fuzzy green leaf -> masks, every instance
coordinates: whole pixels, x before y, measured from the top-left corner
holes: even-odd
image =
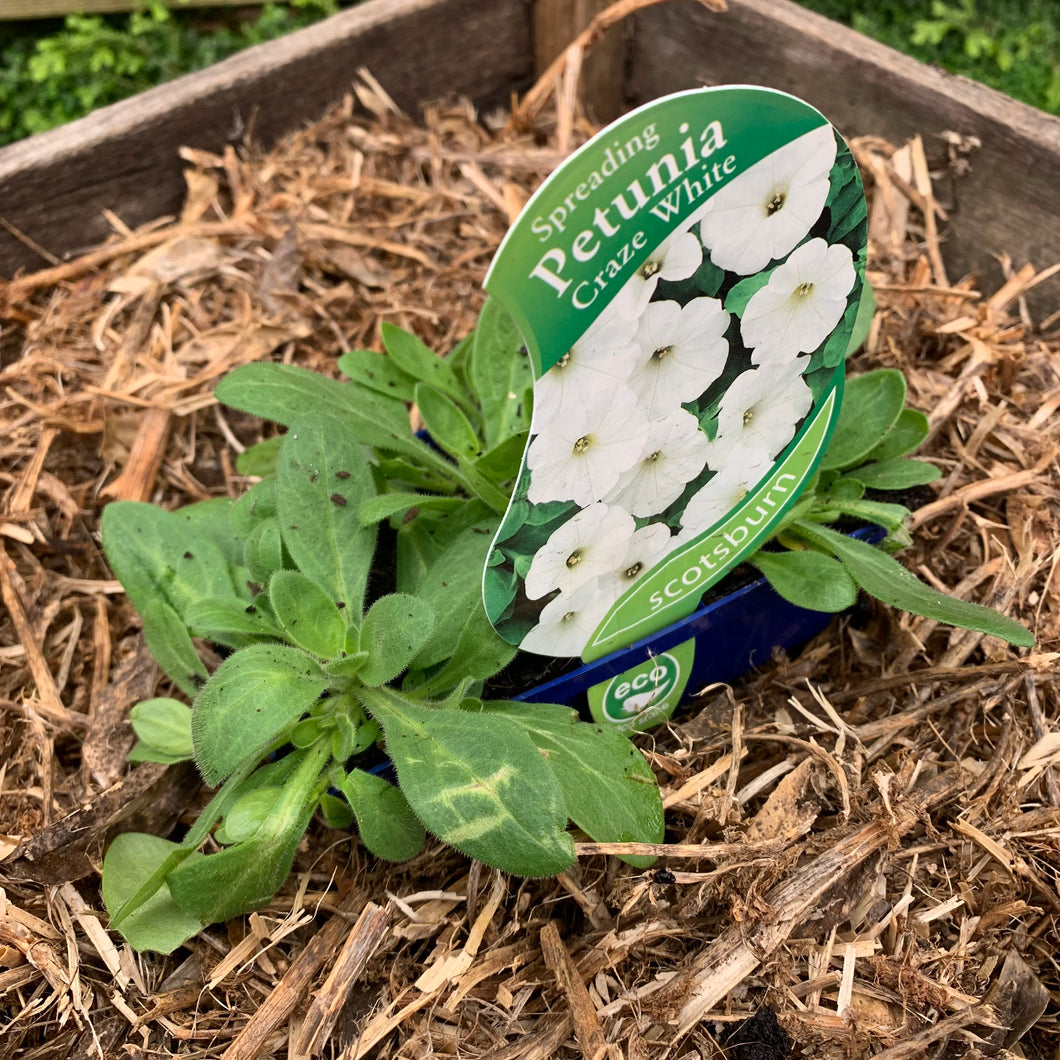
[[[426,833],[400,790],[381,778],[360,769],[356,769],[338,779],[338,784],[353,810],[361,838],[368,850],[378,857],[394,862],[408,861],[422,850]]]
[[[268,585],[269,601],[273,611],[290,640],[316,655],[329,659],[339,655],[345,643],[346,624],[340,611],[328,593],[315,581],[298,571],[278,571],[273,576]]]
[[[273,621],[265,601],[265,597],[258,597],[258,602],[249,604],[244,600],[229,596],[207,598],[190,605],[186,617],[187,625],[194,635],[239,648],[244,643],[232,644],[232,634],[245,638],[266,638],[279,636],[279,629]]]
[[[145,641],[152,655],[166,674],[190,697],[194,697],[207,679],[208,673],[197,653],[187,628],[172,606],[161,599],[147,601],[142,612]]]
[[[418,382],[429,384],[460,402],[466,401],[466,395],[453,369],[440,357],[413,334],[389,322],[383,322],[380,331],[385,349],[395,365]]]
[[[384,690],[362,690],[367,708],[383,726],[387,749],[396,768],[400,786],[416,815],[430,831],[469,856],[502,870],[528,876],[552,876],[570,867],[575,858],[572,839],[565,831],[567,811],[559,782],[526,732],[515,722],[504,717],[421,707]]]
[[[880,369],[848,380],[845,385],[839,418],[821,465],[822,469],[843,469],[855,466],[871,452],[897,421],[902,411],[906,392],[906,384],[901,372],[895,369]]]
[[[775,591],[783,598],[797,606],[818,611],[836,613],[853,606],[857,597],[857,585],[841,564],[831,557],[812,551],[796,551],[774,552],[759,551],[748,560],[764,574]]]
[[[242,794],[234,803],[224,817],[224,842],[229,845],[251,839],[274,810],[283,789],[279,787],[257,787]]]
[[[885,434],[877,446],[867,455],[866,459],[880,462],[904,456],[916,450],[923,442],[930,432],[930,426],[927,416],[919,410],[905,408],[889,431]]]
[[[191,721],[192,708],[181,702],[167,697],[159,697],[140,702],[130,711],[130,720],[133,730],[139,739],[152,748],[170,755],[179,756],[178,760],[190,758],[192,754]]]
[[[105,905],[112,917],[140,888],[172,853],[180,849],[178,845],[162,838],[142,833],[127,832],[117,836],[110,845],[105,856],[102,875],[102,892]],[[167,885],[164,881],[151,897],[125,918],[118,931],[134,949],[141,952],[148,950],[164,954],[170,953],[205,926],[204,921],[183,911],[174,900]]]
[[[433,674],[427,682],[417,690],[418,694],[431,697],[443,694],[458,685],[465,679],[484,680],[499,672],[516,656],[517,648],[509,644],[498,634],[481,606],[471,611],[461,631],[451,656],[437,673]]]
[[[941,475],[940,469],[934,465],[923,461],[904,458],[893,458],[881,461],[859,465],[853,472],[865,486],[872,489],[893,490],[902,490],[936,481]]]
[[[454,497],[439,497],[427,494],[400,492],[389,492],[371,498],[362,505],[359,512],[360,522],[365,526],[370,526],[399,513],[415,509],[440,512],[446,512],[456,510],[466,504],[466,499]]]
[[[424,383],[416,385],[414,398],[427,432],[437,446],[455,458],[476,458],[482,452],[482,444],[474,427],[464,413],[453,400],[441,391]]]
[[[659,790],[651,769],[643,755],[625,734],[580,720],[576,711],[566,707],[542,703],[492,702],[484,706],[489,715],[501,715],[516,722],[530,737],[561,785],[570,819],[597,842],[662,842],[664,835],[664,814]],[[629,858],[629,862],[643,867],[654,859]]]
[[[192,728],[195,759],[207,783],[215,785],[233,772],[241,762],[253,756],[261,757],[278,736],[314,704],[327,685],[327,677],[314,660],[299,649],[285,645],[257,644],[239,650],[225,660],[199,694],[193,709]]]
[[[392,358],[385,354],[370,350],[355,350],[342,355],[337,362],[337,367],[356,385],[403,402],[412,402],[416,379],[400,368]]]
[[[989,608],[943,594],[923,583],[894,559],[879,549],[824,527],[800,521],[792,528],[807,542],[836,556],[844,565],[857,583],[871,595],[889,605],[948,624],[997,636],[1016,646],[1033,647],[1034,636],[1021,624]]]
[[[264,478],[275,474],[276,464],[283,441],[283,435],[275,435],[251,446],[238,455],[236,459],[236,469],[240,475],[248,477],[260,477]]]
[[[395,593],[377,599],[368,611],[361,628],[360,649],[368,654],[368,658],[358,672],[359,679],[366,685],[375,686],[388,682],[402,672],[430,638],[435,624],[435,613],[429,605],[412,595]]]
[[[529,425],[529,409],[524,407],[523,395],[533,381],[529,358],[525,350],[524,339],[507,310],[498,300],[488,298],[480,315],[468,364],[468,376],[481,405],[485,440],[489,449],[500,445],[512,435],[523,432]]]
[[[371,473],[356,437],[329,429],[327,424],[309,423],[291,430],[281,455],[277,481],[277,503],[281,533],[286,546],[298,568],[332,595],[332,599],[345,607],[349,622],[359,621],[376,541],[375,530],[362,525],[358,514],[363,504],[376,493]]]

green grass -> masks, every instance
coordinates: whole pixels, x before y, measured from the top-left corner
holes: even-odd
[[[974,79],[1053,114],[1060,114],[1060,4],[1053,0],[907,0],[799,0],[805,6],[921,60]]]

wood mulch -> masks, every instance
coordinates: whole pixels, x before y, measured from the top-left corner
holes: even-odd
[[[101,558],[97,520],[112,498],[147,499],[169,507],[244,490],[233,456],[262,435],[259,422],[220,409],[211,395],[216,379],[237,365],[266,357],[333,372],[337,354],[377,344],[381,321],[399,322],[444,352],[473,326],[489,257],[532,190],[591,129],[569,105],[543,110],[522,133],[460,101],[437,105],[413,122],[365,75],[343,104],[266,152],[251,145],[217,156],[185,150],[187,197],[181,214],[130,232],[116,215],[105,246],[0,285],[0,1029],[0,1060],[154,1056],[293,1057],[689,1058],[717,1056],[731,1031],[730,1058],[787,1056],[887,1058],[1056,1055],[1060,894],[1060,700],[1057,695],[1060,390],[1058,317],[1032,323],[1020,299],[1050,263],[1005,262],[1010,279],[998,292],[947,276],[939,248],[947,226],[921,143],[853,142],[872,196],[870,272],[880,306],[869,341],[851,367],[898,366],[934,428],[925,454],[944,469],[933,500],[915,513],[915,543],[903,560],[928,580],[1026,621],[1039,638],[1031,652],[868,604],[836,620],[796,658],[781,657],[730,687],[710,687],[669,727],[641,738],[664,792],[669,832],[656,869],[640,872],[586,843],[575,869],[553,880],[510,879],[434,843],[415,861],[395,867],[371,859],[352,835],[314,823],[286,886],[268,909],[204,931],[170,958],[134,954],[107,926],[97,875],[108,838],[129,827],[168,835],[205,799],[192,769],[127,765],[129,707],[168,688],[143,648],[139,622]]]

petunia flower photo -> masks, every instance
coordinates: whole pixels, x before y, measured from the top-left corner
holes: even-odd
[[[864,275],[865,209],[854,159],[830,126],[822,125],[797,137],[737,174],[653,247],[555,364],[535,381],[531,435],[513,500],[496,538],[484,582],[488,613],[503,637],[527,651],[548,655],[580,655],[609,610],[667,557],[708,534],[738,508],[792,448],[834,381],[858,307]]]

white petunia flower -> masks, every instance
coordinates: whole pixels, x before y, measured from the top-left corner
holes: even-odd
[[[781,147],[736,177],[709,200],[700,224],[700,235],[714,265],[745,276],[758,272],[770,262],[787,254],[805,237],[822,212],[829,190],[829,173],[835,161],[837,150],[835,136],[830,126],[821,126]]]
[[[600,578],[598,584],[603,595],[613,603],[634,585],[636,581],[663,559],[674,548],[674,539],[669,528],[660,522],[647,525],[636,531],[628,541],[626,552],[621,560],[610,573]]]
[[[525,591],[528,599],[537,599],[557,589],[569,593],[600,577],[611,573],[624,558],[635,529],[633,518],[619,507],[596,503],[583,509],[555,530],[533,558],[525,580]]]
[[[636,336],[642,351],[640,362],[628,382],[651,420],[664,418],[684,402],[695,400],[722,374],[728,354],[728,343],[724,336],[731,317],[716,298],[701,297],[693,299],[683,306],[668,300],[648,304]]]
[[[534,402],[552,418],[567,416],[572,406],[583,403],[586,395],[614,388],[627,380],[640,354],[639,346],[634,341],[635,326],[612,311],[609,307],[570,348],[563,357],[535,382]]]
[[[602,594],[596,582],[588,582],[571,593],[562,593],[544,607],[537,623],[526,635],[520,645],[521,650],[543,655],[572,657],[580,655],[589,639],[610,607],[611,601]]]
[[[847,309],[847,298],[856,280],[852,252],[843,244],[831,245],[816,237],[799,247],[773,271],[767,284],[753,295],[747,305],[740,325],[744,343],[753,350],[750,360],[756,365],[770,365],[794,360],[799,354],[816,350],[840,321]]]
[[[773,461],[793,437],[799,423],[811,408],[813,397],[801,374],[806,365],[803,360],[788,364],[748,370],[737,377],[723,396],[718,415],[718,431],[708,456],[708,466],[760,466],[764,460]]]
[[[753,467],[738,463],[731,463],[713,476],[689,501],[682,516],[681,524],[682,530],[675,543],[683,545],[707,531],[741,503],[749,491],[759,480],[765,472],[765,466]]]
[[[650,424],[646,443],[640,460],[619,478],[617,486],[605,499],[610,503],[618,504],[639,518],[659,514],[678,498],[684,489],[704,468],[710,443],[695,416],[680,407]]]
[[[541,417],[545,421],[530,445],[526,463],[531,475],[527,498],[534,504],[558,500],[571,500],[583,507],[601,499],[615,487],[621,474],[634,465],[642,453],[648,432],[648,418],[638,406],[636,397],[628,386],[618,385],[612,389],[583,395],[583,401],[558,415],[557,410],[537,409],[534,426]]]
[[[702,246],[695,236],[686,229],[672,234],[657,247],[637,269],[620,291],[610,306],[620,315],[630,321],[638,320],[651,300],[660,280],[677,281],[690,278],[699,267],[703,258]]]

